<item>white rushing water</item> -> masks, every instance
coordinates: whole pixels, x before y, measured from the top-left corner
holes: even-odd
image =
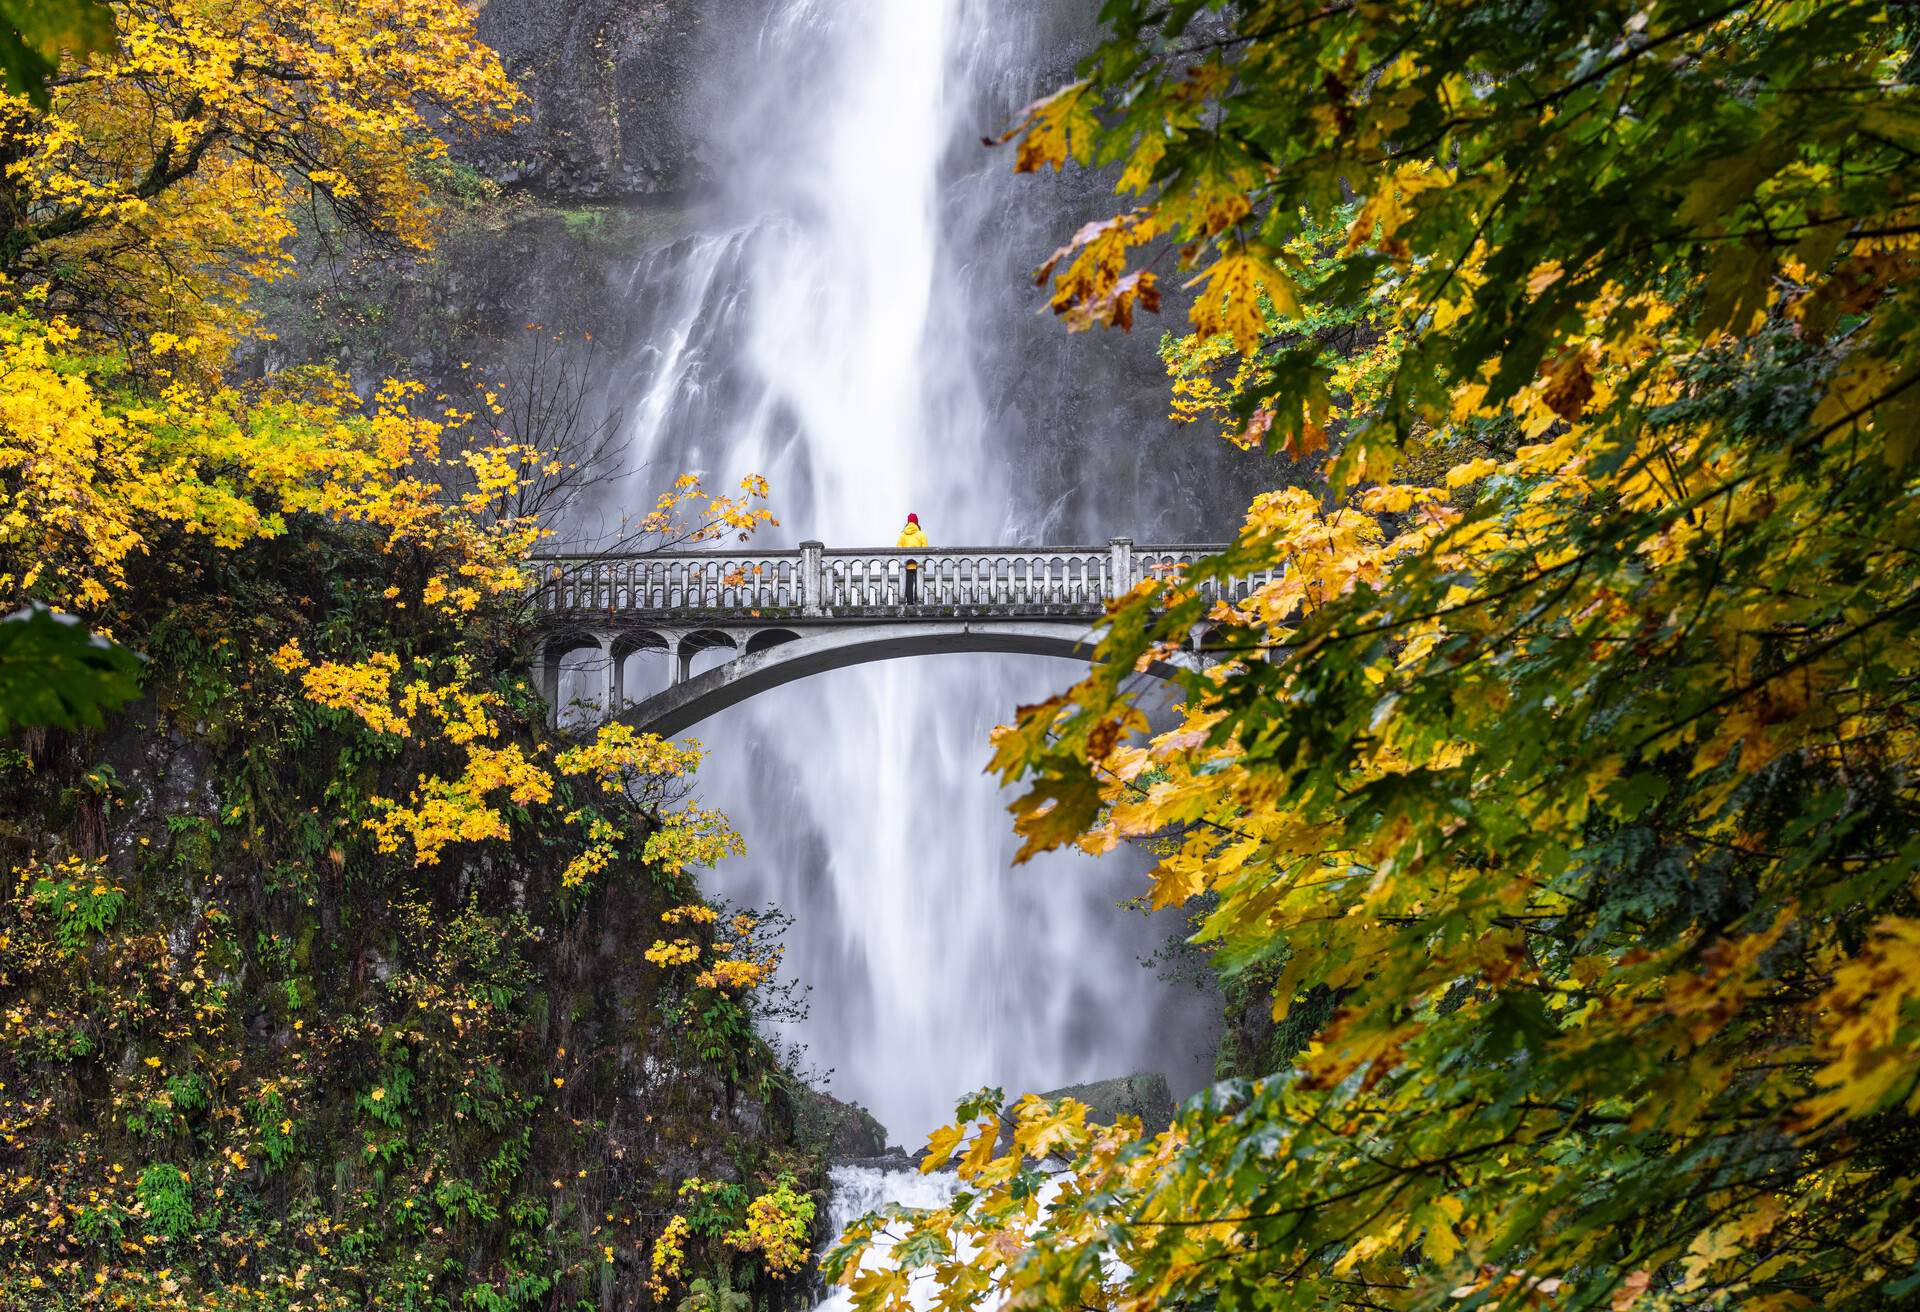
[[[960,1185],[957,1175],[945,1171],[923,1175],[915,1171],[887,1171],[865,1166],[844,1165],[831,1168],[832,1194],[824,1230],[837,1236],[852,1222],[888,1203],[898,1203],[909,1207],[936,1208],[945,1205]],[[835,1287],[815,1306],[816,1312],[849,1312],[853,1306],[851,1290]],[[875,1237],[873,1248],[861,1264],[864,1270],[886,1262],[894,1241],[884,1234]],[[929,1306],[933,1290],[914,1289],[916,1306]]]
[[[1019,103],[1036,20],[1013,0],[784,0],[734,69],[734,119],[721,130],[720,192],[699,234],[640,254],[629,289],[646,324],[627,402],[629,455],[655,487],[686,468],[725,484],[752,470],[771,477],[781,543],[816,537],[832,545],[891,545],[908,510],[918,512],[936,546],[1031,541],[1045,529],[1033,510],[1066,490],[1010,486],[1010,462],[986,419],[996,380],[982,376],[982,348],[1009,332],[1004,288],[982,289],[1012,190],[1005,155],[981,151],[978,138]],[[1072,665],[1032,658],[945,656],[856,667],[787,686],[723,713],[694,731],[712,750],[702,796],[726,809],[749,840],[750,856],[715,873],[709,889],[739,904],[777,903],[795,916],[785,971],[813,988],[811,1017],[796,1030],[813,1067],[833,1069],[832,1092],[870,1107],[900,1143],[916,1144],[964,1092],[992,1083],[1014,1092],[1151,1069],[1190,1083],[1207,1004],[1171,990],[1137,962],[1167,931],[1115,906],[1138,888],[1138,866],[1058,854],[1015,870],[1005,795],[983,774],[990,728],[1074,678]],[[636,693],[665,675],[633,668],[626,686]]]

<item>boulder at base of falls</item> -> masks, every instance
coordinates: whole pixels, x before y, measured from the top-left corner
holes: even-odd
[[[1107,1123],[1122,1115],[1138,1116],[1142,1121],[1146,1135],[1154,1134],[1166,1128],[1174,1117],[1175,1105],[1167,1080],[1159,1073],[1138,1073],[1132,1075],[1064,1087],[1042,1094],[1047,1099],[1070,1097],[1087,1104],[1090,1109],[1089,1120]]]
[[[794,1106],[797,1136],[801,1143],[822,1154],[833,1164],[883,1157],[887,1153],[886,1130],[865,1108],[802,1085],[796,1090]]]

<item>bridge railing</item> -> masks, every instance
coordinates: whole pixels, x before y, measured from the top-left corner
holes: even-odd
[[[668,552],[631,556],[552,556],[540,558],[535,604],[542,613],[591,614],[817,616],[1034,612],[1099,614],[1107,600],[1122,596],[1144,578],[1177,575],[1201,558],[1224,549],[1213,545],[1136,546],[1128,539],[1114,539],[1105,546],[1030,548],[830,549],[811,541],[792,551],[728,552]],[[1272,575],[1206,583],[1207,595],[1240,601]],[[908,562],[915,564],[914,600],[907,601]]]

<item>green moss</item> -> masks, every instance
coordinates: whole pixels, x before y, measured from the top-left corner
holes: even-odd
[[[499,200],[502,190],[500,185],[469,164],[442,158],[424,162],[419,168],[422,179],[436,196],[445,201],[471,208],[489,205]]]
[[[599,234],[607,225],[607,213],[602,207],[562,207],[555,211],[570,237],[582,240],[589,239]]]

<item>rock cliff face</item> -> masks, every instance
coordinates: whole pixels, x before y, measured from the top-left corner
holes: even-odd
[[[705,161],[701,128],[724,100],[725,88],[699,76],[712,63],[715,46],[742,40],[764,16],[768,0],[731,0],[723,5],[690,0],[489,0],[477,20],[481,37],[501,55],[508,71],[527,94],[526,124],[506,138],[462,143],[463,158],[499,183],[523,187],[548,200],[608,202],[683,193],[701,180]]]
[[[1122,1116],[1136,1116],[1141,1119],[1146,1133],[1153,1134],[1165,1129],[1173,1120],[1175,1105],[1164,1075],[1149,1072],[1071,1086],[1043,1095],[1049,1098],[1074,1098],[1089,1105],[1091,1119],[1101,1122],[1110,1122]]]
[[[644,258],[699,230],[721,160],[728,101],[755,72],[761,35],[776,0],[488,0],[478,24],[527,93],[526,122],[508,135],[456,142],[440,250],[428,260],[306,251],[299,280],[276,290],[269,322],[277,337],[246,362],[256,372],[304,361],[333,360],[367,387],[390,373],[412,376],[456,396],[488,367],[511,367],[530,330],[595,338],[600,377],[594,404],[604,413],[632,405],[653,368],[654,304],[674,291],[657,279],[674,261]],[[1071,171],[1001,185],[988,230],[993,243],[969,263],[981,325],[978,352],[991,399],[990,425],[1018,500],[1009,515],[1041,540],[1215,537],[1231,529],[1252,488],[1286,481],[1289,469],[1170,422],[1156,341],[1186,321],[1174,277],[1162,317],[1144,316],[1131,336],[1107,331],[1070,336],[1043,313],[1029,272],[1066,233],[1116,207],[1107,178]],[[1008,78],[979,123],[983,134],[1032,93],[1064,81],[1093,33],[1083,6],[1053,0],[1036,19],[1040,56],[1026,73]],[[983,157],[961,168],[1010,169],[1011,159]]]

